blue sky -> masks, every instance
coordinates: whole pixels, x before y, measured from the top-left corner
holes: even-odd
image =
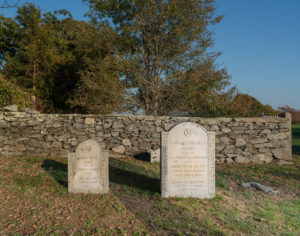
[[[226,67],[232,76],[232,84],[236,85],[241,92],[250,94],[266,104],[270,104],[275,108],[286,104],[300,110],[300,0],[216,0],[217,13],[225,16],[222,22],[215,26],[215,49],[223,53],[218,62]]]
[[[226,67],[230,75],[232,75],[232,85],[235,85],[243,93],[247,93],[255,97],[263,103],[272,105],[276,109],[280,106],[287,105],[300,110],[300,0],[216,0],[217,14],[225,15],[222,22],[213,27],[214,32],[215,44],[213,50],[223,52],[222,56],[217,61],[220,65]],[[59,9],[66,9],[70,11],[75,19],[83,20],[88,7],[79,0],[31,0],[43,10],[52,11]],[[0,13],[9,16],[14,16],[16,9],[0,9]],[[22,0],[21,3],[27,2]]]

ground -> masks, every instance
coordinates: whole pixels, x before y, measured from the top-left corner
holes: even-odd
[[[110,159],[110,192],[106,195],[67,194],[67,158],[5,157],[0,158],[0,235],[300,235],[300,125],[294,125],[293,130],[293,149],[294,165],[290,166],[247,164],[216,164],[216,197],[211,200],[183,199],[161,199],[160,194],[159,164],[153,164],[132,158]],[[246,181],[255,181],[274,188],[279,194],[268,195],[258,191],[242,188],[239,184]]]

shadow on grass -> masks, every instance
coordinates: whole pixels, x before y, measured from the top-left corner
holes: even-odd
[[[284,166],[268,164],[250,164],[244,165],[246,164],[233,163],[227,167],[223,165],[218,165],[216,172],[217,179],[224,179],[228,181],[230,180],[238,183],[251,181],[255,182],[259,182],[263,184],[266,182],[271,182],[275,184],[281,185],[283,183],[287,183],[287,184],[291,181],[300,181],[300,173],[295,166],[291,165],[292,166]]]
[[[41,166],[44,169],[61,185],[66,188],[67,188],[68,184],[68,180],[67,179],[68,175],[67,170],[67,164],[64,164],[54,160],[46,159],[48,160],[44,160]]]
[[[291,182],[289,181],[297,180],[295,181],[300,181],[300,174],[299,170],[294,167],[296,166],[269,166],[264,169],[264,174],[269,176],[273,179],[272,176],[276,177],[281,179],[282,182],[287,182],[285,183],[290,184]],[[280,180],[277,181],[275,178],[273,181],[275,182],[279,182],[277,183],[280,184]]]
[[[115,183],[121,185],[126,185],[126,186],[135,188],[152,194],[161,192],[160,191],[160,180],[156,178],[145,175],[147,172],[140,167],[136,165],[126,162],[119,160],[110,159],[109,174],[109,178],[110,182]]]
[[[148,177],[140,173],[144,171],[141,168],[130,163],[118,160],[110,159],[109,174],[109,181],[121,185],[125,185],[136,188],[142,191],[146,191],[151,193],[155,193],[160,191],[160,184],[159,179]],[[48,160],[44,160],[41,166],[61,185],[67,188],[68,184],[68,180],[67,165],[51,159],[46,159]],[[139,173],[135,172],[141,172]]]
[[[138,153],[134,155],[134,158],[138,160],[149,162],[150,162],[151,156],[150,158],[150,153],[148,152],[140,152],[142,153]]]
[[[153,234],[164,235],[224,235],[224,233],[216,226],[207,220],[204,222],[200,222],[198,218],[194,217],[186,208],[173,203],[172,203],[170,199],[162,199],[160,195],[160,180],[159,176],[142,166],[120,160],[110,159],[110,179],[111,185],[110,190],[120,201],[125,208],[137,217],[140,221],[144,223]],[[187,201],[184,199],[178,199],[175,201]],[[137,188],[140,191],[136,191]]]
[[[157,174],[153,173],[142,166],[125,161],[110,158],[109,163],[109,170],[110,192],[114,194],[120,201],[125,208],[136,216],[140,221],[144,223],[151,232],[160,235],[225,235],[220,229],[211,222],[205,220],[202,222],[191,214],[186,208],[173,203],[168,199],[162,200],[160,196],[160,180]],[[40,165],[62,186],[67,187],[67,165],[54,160],[47,159]],[[181,202],[186,200],[177,200]]]
[[[293,155],[300,155],[300,145],[293,145],[292,147],[292,151]]]

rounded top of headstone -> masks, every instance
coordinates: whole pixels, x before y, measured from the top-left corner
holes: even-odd
[[[81,155],[91,154],[96,155],[100,155],[101,151],[101,145],[100,147],[99,143],[92,139],[89,139],[79,144],[76,149],[75,153]]]
[[[169,134],[176,133],[180,132],[179,131],[186,137],[203,135],[203,134],[207,135],[207,131],[205,128],[198,124],[193,122],[183,122],[173,127],[169,132]]]

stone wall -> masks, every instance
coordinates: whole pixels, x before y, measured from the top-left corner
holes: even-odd
[[[290,116],[271,118],[196,118],[138,116],[104,116],[100,115],[60,114],[44,114],[29,112],[0,112],[0,156],[67,156],[68,152],[73,151],[78,144],[83,141],[92,138],[99,142],[103,148],[111,150],[111,153],[116,153],[128,155],[134,155],[143,152],[148,152],[152,149],[160,148],[160,142],[161,132],[168,131],[174,126],[182,122],[194,122],[200,124],[209,131],[216,132],[216,155],[217,161],[224,162],[229,162],[233,161],[242,162],[269,162],[279,160],[291,160],[291,120]]]

